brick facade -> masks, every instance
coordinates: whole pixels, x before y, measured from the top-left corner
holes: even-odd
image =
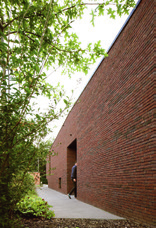
[[[142,0],[112,46],[109,51],[109,56],[103,60],[89,82],[70,112],[53,144],[52,149],[57,155],[49,158],[50,162],[47,165],[47,173],[49,168],[57,168],[51,172],[55,175],[48,176],[48,186],[63,193],[67,193],[71,187],[70,172],[75,160],[77,157],[78,167],[78,199],[82,201],[93,205],[120,216],[131,218],[149,224],[154,224],[156,212],[155,192],[156,188],[156,155],[154,149],[155,144],[154,137],[154,76],[154,0]]]

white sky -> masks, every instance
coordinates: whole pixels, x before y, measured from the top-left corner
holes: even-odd
[[[121,18],[117,16],[115,20],[111,19],[107,15],[95,18],[95,27],[92,26],[90,22],[91,18],[86,13],[85,19],[74,22],[73,31],[74,32],[79,36],[80,40],[84,45],[91,42],[95,42],[101,39],[101,43],[104,49],[107,51],[111,45],[128,17],[128,15],[125,15],[121,17]],[[66,90],[69,95],[71,94],[71,90],[74,89],[74,95],[73,104],[75,100],[76,101],[94,72],[96,68],[99,64],[102,58],[101,58],[96,61],[96,63],[91,68],[88,74],[86,75],[85,75],[81,73],[75,73],[71,78],[71,79],[66,75],[61,75],[59,70],[54,73],[51,74],[48,78],[48,82],[53,84],[59,82],[64,85],[65,90]],[[51,123],[49,126],[55,130],[45,139],[51,139],[56,137],[66,117],[65,117]],[[48,104],[45,100],[46,99],[40,99],[39,103],[45,111]],[[48,75],[52,72],[49,70]],[[56,125],[58,127],[53,127]]]

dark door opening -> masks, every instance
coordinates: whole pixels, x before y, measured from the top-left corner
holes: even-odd
[[[61,178],[59,178],[59,188],[61,188]]]
[[[77,139],[75,139],[67,148],[67,192],[69,192],[73,186],[73,184],[71,180],[71,173],[72,167],[75,163],[77,159]]]

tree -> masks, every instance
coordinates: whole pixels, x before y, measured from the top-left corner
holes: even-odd
[[[113,0],[101,1],[65,0],[1,0],[0,5],[0,34],[1,38],[0,43],[0,135],[0,192],[2,193],[0,197],[0,214],[3,210],[3,216],[11,215],[14,207],[22,195],[20,188],[29,169],[33,158],[37,156],[37,150],[34,143],[39,137],[44,138],[49,130],[47,124],[51,121],[58,118],[68,109],[71,104],[70,98],[65,96],[63,89],[58,86],[54,87],[46,82],[46,74],[44,69],[52,66],[54,69],[58,66],[62,66],[64,72],[71,76],[74,71],[81,71],[87,74],[90,64],[94,63],[98,57],[107,55],[100,45],[100,41],[94,44],[89,43],[86,49],[82,48],[77,36],[71,30],[72,23],[79,18],[83,17],[85,8],[91,5],[95,7],[91,11],[92,18],[91,22],[94,26],[94,18],[99,15],[103,15],[105,11],[114,19],[116,13],[120,15],[127,13],[135,4],[135,0]],[[32,101],[40,95],[48,97],[51,101],[48,111],[43,113],[39,108],[38,111]],[[15,178],[20,175],[20,179],[18,189],[18,197],[13,197],[14,185]],[[56,108],[62,98],[64,102],[64,107]]]
[[[34,158],[33,156],[33,161],[31,161],[31,163],[29,167],[29,171],[32,172],[39,172],[40,174],[40,180],[43,184],[47,184],[46,173],[47,153],[49,156],[52,155],[52,152],[50,152],[51,147],[53,142],[53,140],[49,140],[43,141],[39,140],[37,144],[35,149],[36,151]]]

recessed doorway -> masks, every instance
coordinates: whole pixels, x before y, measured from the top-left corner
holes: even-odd
[[[72,167],[75,163],[75,162],[77,159],[77,139],[75,139],[67,148],[67,192],[69,192],[73,186],[73,184],[71,180],[71,173]]]

